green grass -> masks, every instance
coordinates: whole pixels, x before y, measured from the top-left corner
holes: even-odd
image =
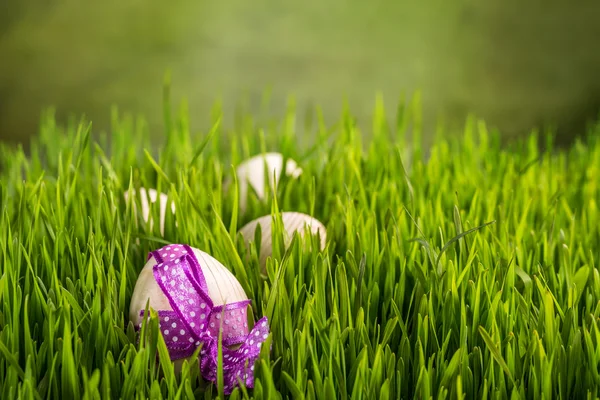
[[[29,159],[20,149],[0,147],[0,399],[211,398],[221,394],[213,385],[204,390],[196,364],[186,364],[178,377],[167,360],[154,361],[166,351],[154,317],[144,330],[141,346],[127,317],[131,293],[148,252],[168,242],[186,243],[210,253],[233,271],[253,302],[254,318],[270,317],[272,352],[260,355],[254,390],[236,390],[231,397],[328,399],[409,398],[460,399],[533,398],[597,398],[600,386],[600,297],[599,248],[600,124],[590,128],[588,138],[567,149],[554,149],[549,137],[533,134],[508,148],[501,148],[499,137],[487,131],[484,123],[471,118],[460,135],[438,134],[425,163],[417,107],[400,107],[392,125],[386,125],[381,105],[376,108],[372,134],[368,139],[357,130],[346,113],[335,128],[314,123],[310,149],[296,146],[293,109],[278,127],[261,128],[248,115],[240,120],[233,135],[219,125],[220,111],[215,107],[213,134],[191,135],[186,114],[164,114],[169,127],[165,143],[151,143],[142,123],[114,115],[111,142],[105,136],[94,138],[87,123],[60,128],[50,114],[43,119],[39,136],[33,140]],[[329,242],[324,253],[310,253],[296,241],[288,251],[278,246],[267,266],[268,277],[260,277],[257,252],[245,264],[244,247],[235,231],[249,220],[279,210],[307,212],[327,224]],[[234,173],[231,165],[264,150],[278,151],[299,161],[305,173],[296,181],[285,180],[264,204],[253,199],[246,214],[238,214],[234,187],[223,192],[222,181]],[[138,186],[153,187],[168,194],[177,206],[176,216],[167,215],[165,238],[159,238],[159,227],[134,220],[131,203],[124,202],[124,191]],[[410,149],[411,166],[403,166],[407,135],[414,145]]]

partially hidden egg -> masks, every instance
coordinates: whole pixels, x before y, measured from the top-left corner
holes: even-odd
[[[290,245],[294,232],[303,236],[307,230],[313,235],[319,235],[320,243],[320,250],[324,250],[326,245],[326,228],[320,221],[306,214],[297,212],[282,212],[281,217],[284,231],[284,243],[286,248]],[[273,217],[269,214],[254,220],[243,226],[239,231],[247,244],[249,244],[255,240],[255,233],[257,228],[261,226],[261,242],[259,248],[259,260],[264,273],[264,268],[268,257],[272,254],[272,227]]]
[[[247,209],[247,205],[250,186],[256,193],[257,197],[261,200],[265,198],[265,187],[274,188],[273,185],[278,183],[284,168],[284,156],[279,153],[271,152],[252,157],[244,161],[237,166],[236,172],[239,183],[239,204],[242,212]],[[285,174],[290,177],[297,178],[302,174],[302,170],[295,161],[291,159],[287,159],[285,166]],[[265,184],[265,175],[267,175],[269,181],[268,185]]]
[[[139,195],[142,208],[142,217],[146,223],[151,217],[150,214],[150,203],[154,203],[159,199],[160,215],[159,227],[161,235],[164,236],[164,230],[168,197],[165,193],[159,193],[154,189],[146,189],[142,187],[139,190]],[[174,215],[175,213],[175,206],[174,202],[171,202],[171,210]],[[137,215],[137,211],[136,202],[134,202],[133,207],[134,215]],[[129,190],[124,193],[126,202],[129,200]],[[150,220],[150,228],[153,228],[154,221]],[[136,192],[134,188],[132,191],[135,198]]]
[[[167,345],[171,359],[175,365],[176,372],[179,372],[184,361],[192,357],[197,348],[202,345],[199,361],[202,374],[205,380],[215,382],[217,370],[216,358],[219,335],[221,333],[225,371],[225,389],[230,392],[237,383],[237,377],[242,377],[248,387],[253,387],[253,362],[258,356],[260,345],[268,336],[268,326],[266,318],[257,321],[251,331],[249,327],[248,310],[251,302],[237,279],[223,264],[205,252],[187,245],[171,244],[150,253],[149,257],[138,278],[131,298],[129,317],[138,330],[141,326],[146,304],[158,313],[160,331]],[[249,361],[248,366],[244,365],[244,361]]]

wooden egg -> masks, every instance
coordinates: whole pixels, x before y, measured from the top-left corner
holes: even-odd
[[[278,183],[283,169],[283,162],[284,158],[283,154],[271,152],[255,156],[242,162],[236,169],[236,172],[239,183],[239,204],[242,212],[246,211],[249,192],[249,186],[251,186],[261,201],[265,196],[265,166],[267,170],[269,182],[268,186],[273,189],[273,182]],[[293,159],[288,159],[286,163],[285,170],[286,175],[294,178],[298,178],[302,174],[302,170]]]
[[[326,227],[319,221],[306,214],[295,212],[283,212],[281,216],[284,229],[286,233],[284,237],[286,247],[290,245],[294,232],[304,235],[306,231],[307,226],[310,230],[311,234],[320,236],[320,250],[324,250],[326,243]],[[270,214],[251,221],[239,230],[247,244],[254,241],[256,228],[260,225],[261,229],[260,258],[260,263],[264,270],[267,258],[272,254],[272,239],[271,235],[272,229],[272,217]]]
[[[241,335],[248,335],[248,307],[250,302],[240,283],[231,272],[217,260],[205,252],[185,245],[174,244],[166,246],[152,253],[140,274],[136,283],[131,300],[129,317],[136,327],[140,327],[143,317],[140,313],[145,309],[146,302],[149,301],[149,307],[159,312],[173,312],[172,301],[182,301],[195,317],[201,317],[196,323],[203,324],[212,324],[222,316],[208,311],[211,307],[201,301],[187,304],[194,297],[166,294],[157,281],[154,268],[157,264],[166,265],[165,260],[175,260],[171,263],[169,272],[164,272],[166,279],[161,279],[162,285],[167,288],[175,287],[175,279],[171,280],[171,274],[175,278],[179,274],[183,274],[183,269],[179,271],[177,267],[184,264],[178,262],[186,254],[192,252],[192,256],[196,259],[206,284],[207,291],[213,307],[217,308],[227,304],[229,308],[232,303],[247,302],[231,312],[236,312],[235,318],[238,331],[223,332],[224,340],[233,332]],[[160,328],[165,340],[176,341],[187,344],[189,337],[184,335],[184,330],[171,318],[170,322],[168,317],[161,319]],[[189,357],[174,360],[176,371],[180,371],[183,361]],[[230,326],[226,314],[224,318],[226,325]],[[192,284],[187,289],[191,292]],[[182,285],[178,280],[177,285]]]
[[[160,212],[160,232],[163,237],[164,235],[164,229],[168,196],[163,193],[159,193],[154,189],[146,189],[142,187],[139,191],[140,193],[140,200],[142,208],[142,215],[145,222],[147,223],[150,217],[150,205],[147,199],[149,199],[151,203],[155,203],[160,198],[159,202]],[[137,209],[136,202],[134,202],[133,207],[134,215],[137,215]],[[173,201],[171,204],[171,208],[173,215],[175,212],[175,205]],[[129,190],[124,193],[126,202],[129,198]],[[151,230],[154,223],[151,219],[150,224]],[[136,196],[136,191],[132,190],[134,196]]]

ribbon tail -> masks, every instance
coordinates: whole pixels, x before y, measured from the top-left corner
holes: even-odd
[[[254,388],[254,374],[255,364],[259,357],[262,346],[269,335],[268,319],[264,317],[257,321],[254,327],[241,347],[235,350],[228,350],[227,353],[231,362],[227,367],[226,375],[224,367],[225,391],[228,395],[240,380],[244,383],[247,388]]]
[[[240,381],[248,388],[254,388],[254,365],[259,356],[262,345],[268,337],[269,333],[268,319],[265,317],[256,322],[255,326],[238,349],[232,350],[222,345],[222,351],[223,359],[222,359],[224,387],[225,394],[229,395]],[[200,367],[203,378],[216,384],[218,367],[218,340],[212,337],[203,343],[205,343],[201,353],[202,354]]]

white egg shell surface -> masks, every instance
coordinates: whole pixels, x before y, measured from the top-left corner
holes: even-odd
[[[165,193],[159,193],[154,189],[146,189],[142,187],[139,191],[140,193],[140,200],[142,208],[142,215],[145,222],[148,222],[150,215],[150,205],[147,198],[149,198],[151,203],[156,203],[157,199],[160,198],[159,202],[160,212],[160,231],[162,236],[164,236],[164,229],[168,197]],[[126,202],[129,200],[129,190],[124,193]],[[175,212],[175,206],[174,202],[171,202],[171,208],[173,215]],[[137,209],[135,201],[133,204],[134,208],[134,215],[137,215]],[[151,219],[150,224],[151,230],[154,223]],[[133,196],[136,196],[136,192],[133,188]]]
[[[323,250],[326,244],[326,228],[320,221],[306,214],[295,212],[283,212],[281,216],[283,227],[286,233],[284,237],[286,247],[290,245],[294,232],[304,235],[308,227],[313,236],[319,234],[320,238],[320,249]],[[272,217],[270,214],[254,220],[243,226],[239,231],[242,235],[247,244],[254,241],[255,237],[255,232],[258,226],[261,225],[260,264],[264,267],[266,263],[266,259],[272,254]]]
[[[192,248],[193,252],[201,267],[208,288],[209,294],[214,306],[248,300],[247,296],[240,283],[230,271],[217,260],[208,254],[195,248]],[[165,295],[156,281],[153,272],[153,267],[158,263],[153,256],[147,262],[141,272],[136,283],[133,293],[130,306],[130,319],[136,326],[141,323],[142,317],[139,315],[140,311],[145,309],[146,302],[149,301],[149,306],[157,311],[164,310],[173,310],[168,299]],[[181,248],[181,245],[171,245],[174,247]],[[168,246],[163,249],[167,250],[171,246]]]
[[[283,164],[284,156],[279,153],[271,152],[252,157],[244,161],[236,167],[236,172],[239,183],[240,209],[245,212],[247,205],[247,199],[250,185],[254,189],[259,199],[264,199],[265,195],[265,166],[268,171],[269,187],[273,189],[273,182],[278,183],[283,169]],[[302,174],[302,170],[293,159],[287,159],[285,170],[286,175],[294,178],[298,178]]]

